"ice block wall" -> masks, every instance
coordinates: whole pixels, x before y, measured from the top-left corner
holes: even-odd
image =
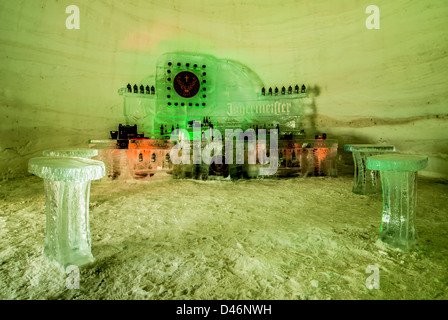
[[[448,177],[448,148],[447,83],[448,59],[446,43],[448,7],[444,0],[435,0],[430,2],[398,0],[394,1],[380,0],[370,3],[348,0],[343,2],[288,0],[280,2],[264,0],[250,0],[242,2],[192,0],[187,2],[146,0],[104,2],[96,1],[65,1],[47,0],[25,1],[4,0],[0,2],[1,77],[0,82],[0,174],[2,179],[26,175],[26,165],[29,158],[40,155],[44,149],[70,147],[85,147],[89,139],[108,139],[110,130],[116,130],[117,124],[124,122],[122,97],[117,95],[117,89],[156,73],[157,57],[166,52],[200,52],[241,63],[256,73],[267,87],[306,81],[311,91],[301,124],[309,135],[325,132],[329,138],[337,138],[340,146],[349,143],[393,143],[400,152],[420,153],[429,155],[429,166],[420,173]],[[80,30],[66,29],[66,6],[77,4],[80,10]],[[374,3],[380,10],[380,30],[366,29],[366,7]]]

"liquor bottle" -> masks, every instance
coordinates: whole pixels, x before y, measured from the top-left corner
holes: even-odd
[[[305,85],[302,85],[301,90],[302,93],[305,93],[306,89]]]
[[[134,89],[134,93],[138,93],[138,88],[136,84],[135,84],[133,88]]]
[[[282,92],[282,95],[285,95],[285,92],[286,90],[284,86],[282,88],[281,94]]]
[[[153,86],[151,86],[151,94],[155,94],[155,87]]]
[[[128,92],[132,93],[132,88],[130,84],[131,83],[128,83],[127,88]]]
[[[279,90],[276,86],[275,89],[275,95],[278,95]]]
[[[150,94],[150,89],[148,84],[145,89],[146,89],[146,94]]]
[[[290,85],[288,89],[288,94],[292,94],[292,88]]]
[[[263,87],[261,91],[262,95],[265,96],[265,88]]]
[[[270,86],[269,91],[269,95],[273,96],[272,95],[272,88]]]
[[[295,93],[299,93],[299,87],[297,84],[295,87]]]
[[[143,94],[144,94],[144,87],[142,84],[140,87],[140,93]]]

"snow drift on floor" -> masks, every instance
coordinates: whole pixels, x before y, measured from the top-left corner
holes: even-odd
[[[66,289],[67,276],[46,261],[42,255],[45,236],[45,198],[42,179],[31,177],[0,183],[0,299],[9,299],[271,299],[448,299],[448,216],[446,206],[448,202],[448,184],[420,178],[418,188],[417,230],[420,238],[417,247],[407,254],[390,249],[377,242],[382,202],[380,194],[364,196],[351,193],[352,176],[331,177],[313,177],[279,180],[243,180],[231,182],[182,180],[169,180],[149,182],[100,180],[92,183],[90,201],[90,222],[94,263],[80,268],[80,289]],[[380,288],[368,290],[365,281],[372,274],[365,271],[369,265],[376,265],[380,272]]]

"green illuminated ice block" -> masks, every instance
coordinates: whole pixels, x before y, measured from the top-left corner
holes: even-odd
[[[79,266],[95,261],[91,251],[91,240],[89,222],[89,200],[91,180],[101,179],[105,174],[105,168],[103,163],[99,161],[76,157],[39,157],[30,159],[28,165],[28,171],[33,174],[44,179],[44,184],[46,196],[46,238],[44,254],[48,259],[56,262],[64,269],[71,265]]]
[[[378,170],[381,176],[383,195],[383,203],[382,218],[379,237],[382,241],[392,247],[407,251],[417,242],[417,233],[415,227],[415,218],[417,187],[417,172],[427,166],[428,162],[428,157],[419,155],[396,154],[388,154],[372,156],[367,159],[367,168],[371,170]]]
[[[366,167],[366,162],[368,157],[382,153],[389,153],[395,151],[395,147],[392,145],[366,144],[346,144],[344,150],[352,152],[354,163],[354,183],[352,191],[357,194],[366,194],[379,193],[381,190],[381,186],[378,172],[370,170]]]
[[[47,150],[43,151],[43,156],[60,157],[73,157],[90,158],[98,155],[98,151],[95,149],[65,149],[61,150]]]

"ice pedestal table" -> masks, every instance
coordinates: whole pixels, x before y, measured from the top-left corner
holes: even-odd
[[[417,242],[417,234],[415,226],[415,219],[417,188],[417,172],[427,166],[429,157],[420,155],[410,155],[398,154],[387,154],[372,156],[367,159],[367,168],[371,170],[379,170],[382,182],[383,204],[381,224],[379,236],[380,240],[392,247],[407,251]]]
[[[43,151],[43,156],[62,157],[73,157],[90,158],[98,155],[98,150],[94,149],[64,149],[60,150],[47,150]]]
[[[89,221],[89,201],[91,180],[101,179],[105,174],[105,168],[102,162],[94,160],[76,157],[39,157],[30,159],[28,165],[28,171],[33,174],[44,179],[44,184],[46,196],[46,237],[44,254],[48,259],[56,262],[64,269],[71,265],[79,266],[95,261],[91,251],[91,239]]]
[[[354,163],[354,182],[352,192],[358,194],[369,194],[381,192],[381,185],[378,171],[373,171],[366,168],[366,161],[369,156],[377,155],[383,153],[388,153],[395,152],[395,147],[392,145],[366,144],[348,144],[344,146],[344,150],[352,152]]]

